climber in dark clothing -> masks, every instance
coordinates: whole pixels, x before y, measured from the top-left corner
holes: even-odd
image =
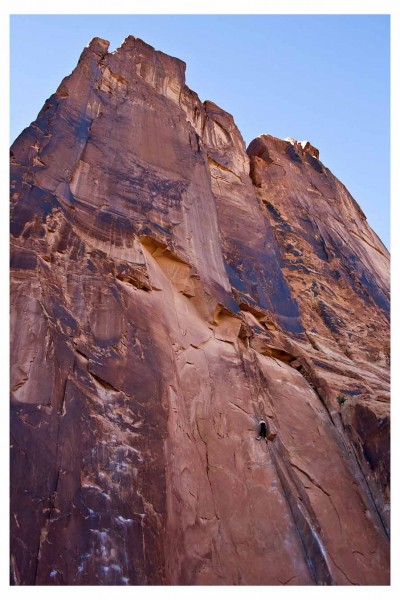
[[[268,432],[266,423],[264,420],[260,420],[259,423],[259,434],[257,438],[255,439],[260,440],[261,438],[266,439]]]

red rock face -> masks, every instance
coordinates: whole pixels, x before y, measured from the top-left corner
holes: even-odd
[[[184,83],[185,64],[130,36],[117,51],[108,54],[108,43],[96,37],[83,52],[78,64],[11,148],[12,319],[11,490],[11,581],[17,585],[389,585],[389,511],[388,253],[345,188],[319,160],[318,151],[309,144],[260,136],[246,148],[232,117],[211,102],[202,102]],[[259,420],[265,420],[266,432],[259,440]]]

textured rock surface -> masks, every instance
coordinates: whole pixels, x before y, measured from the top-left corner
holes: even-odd
[[[12,320],[11,489],[11,580],[16,585],[111,584],[381,585],[389,583],[389,504],[388,253],[345,188],[320,161],[318,151],[309,144],[260,136],[246,148],[232,117],[211,102],[203,102],[184,84],[185,65],[130,36],[118,50],[108,54],[108,43],[96,37],[83,52],[78,65],[11,147]],[[265,418],[270,439],[257,441],[257,423]]]

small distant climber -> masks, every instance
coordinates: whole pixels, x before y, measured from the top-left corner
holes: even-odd
[[[257,440],[264,439],[266,442],[269,441],[273,442],[277,436],[277,433],[270,430],[270,428],[267,423],[264,419],[261,419],[258,424],[258,428],[259,434],[256,439]]]
[[[265,421],[263,419],[259,421],[259,434],[257,438],[255,439],[260,440],[261,438],[266,439],[266,438],[268,434],[267,425]]]

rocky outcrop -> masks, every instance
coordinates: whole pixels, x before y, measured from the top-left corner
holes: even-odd
[[[319,152],[309,143],[260,136],[246,148],[232,117],[210,101],[203,103],[185,84],[185,64],[130,36],[117,51],[108,54],[108,43],[96,37],[83,52],[77,67],[45,104],[36,121],[20,135],[11,148],[11,304],[11,580],[15,585],[385,585],[389,583],[389,507],[388,253],[345,188],[319,160]],[[260,419],[265,421],[268,436],[258,439]]]

